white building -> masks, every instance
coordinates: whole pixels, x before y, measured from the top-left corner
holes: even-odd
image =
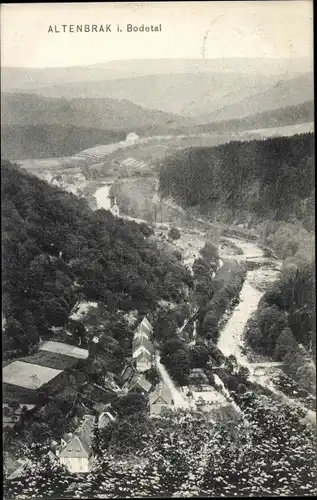
[[[133,144],[134,144],[139,140],[139,136],[137,134],[133,133],[128,133],[130,134],[127,134],[125,142],[132,145]]]
[[[168,387],[159,384],[151,395],[150,398],[150,415],[159,415],[164,407],[168,409],[172,407],[173,403],[172,395]]]
[[[115,217],[119,217],[119,208],[117,204],[115,203],[110,209],[110,210]]]
[[[139,338],[145,337],[149,340],[151,340],[153,332],[153,328],[146,316],[145,316],[139,325],[137,329],[134,334],[134,339]]]
[[[83,422],[80,427],[76,430],[74,434],[68,436],[66,439],[62,440],[62,449],[56,452],[59,458],[61,464],[65,466],[71,473],[87,473],[91,470],[93,457],[92,442],[95,416],[86,415]]]
[[[153,332],[153,328],[151,324],[145,316],[142,321],[136,331],[135,330],[132,346],[132,353],[133,359],[136,365],[136,369],[140,372],[144,372],[151,368],[153,359],[153,353],[154,349],[152,344],[151,339]]]

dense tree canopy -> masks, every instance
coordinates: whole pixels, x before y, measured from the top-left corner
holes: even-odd
[[[167,159],[161,170],[160,177],[160,188],[164,196],[172,196],[185,206],[198,206],[206,212],[211,211],[231,221],[240,213],[251,213],[259,219],[291,220],[294,216],[303,221],[312,229],[309,213],[313,215],[313,201],[309,204],[307,200],[313,200],[313,180],[314,176],[313,153],[313,134],[303,134],[290,137],[271,138],[263,141],[255,140],[248,142],[232,142],[212,148],[193,148],[179,152]]]
[[[144,224],[140,227],[133,222],[116,219],[110,212],[103,209],[92,211],[84,200],[51,186],[39,179],[22,172],[7,162],[2,162],[3,285],[3,312],[7,323],[4,335],[5,353],[28,353],[31,347],[37,344],[40,338],[50,336],[50,326],[64,326],[71,310],[77,300],[84,299],[106,304],[109,311],[138,309],[140,313],[144,314],[156,308],[157,301],[161,298],[179,300],[183,292],[183,281],[190,285],[191,278],[188,272],[178,263],[171,260],[144,237],[152,232],[146,230]]]

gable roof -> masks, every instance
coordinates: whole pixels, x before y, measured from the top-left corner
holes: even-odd
[[[148,335],[145,331],[137,330],[134,334],[133,340],[140,338],[144,338],[148,340],[150,339],[149,333]]]
[[[150,362],[151,360],[151,354],[147,351],[143,349],[145,348],[139,348],[139,350],[134,354],[136,354],[134,360],[135,358],[136,363],[140,362],[143,360],[147,362]]]
[[[101,429],[105,427],[110,423],[115,421],[116,417],[109,412],[103,412],[99,417],[98,424],[98,428]]]
[[[131,390],[137,386],[137,385],[142,389],[147,392],[149,392],[152,386],[152,384],[142,375],[136,374],[132,379],[130,385],[129,390]]]
[[[135,333],[135,336],[138,332],[139,334],[141,333],[145,334],[147,337],[151,337],[152,331],[153,333],[153,328],[146,316],[145,316],[139,325]]]
[[[90,457],[92,450],[91,446],[92,442],[92,435],[94,424],[94,416],[86,416],[83,423],[81,425],[75,432],[70,440],[60,454],[60,457],[71,458],[81,458]]]
[[[111,403],[105,403],[107,404],[100,402],[95,402],[93,406],[94,409],[101,414],[102,412],[107,411],[105,410],[111,406]]]
[[[169,389],[165,386],[163,386],[159,384],[151,395],[150,398],[150,404],[171,404],[172,402],[172,395]]]
[[[141,347],[142,347],[148,351],[151,355],[153,352],[153,345],[146,337],[142,336],[143,337],[139,337],[133,340],[132,347],[133,354]]]

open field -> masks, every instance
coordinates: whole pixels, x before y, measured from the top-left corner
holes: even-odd
[[[61,354],[64,355],[79,359],[86,359],[88,356],[88,350],[79,348],[75,346],[67,344],[61,342],[47,341],[40,346],[40,351],[48,351],[51,353]]]
[[[314,122],[307,122],[305,123],[288,125],[276,127],[248,130],[243,133],[243,136],[250,134],[257,134],[261,137],[266,138],[276,136],[291,136],[297,134],[301,134],[314,132]]]
[[[22,361],[14,361],[3,368],[3,382],[8,384],[15,385],[29,389],[37,390],[43,385],[47,383],[61,373],[62,370],[55,369],[37,365],[30,363],[26,363]]]

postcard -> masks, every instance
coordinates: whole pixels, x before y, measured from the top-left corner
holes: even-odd
[[[316,383],[314,125],[313,64],[313,3],[309,0],[276,0],[268,1],[109,2],[1,4],[1,105],[3,405],[4,499],[135,498],[287,496],[313,496],[316,491]]]

